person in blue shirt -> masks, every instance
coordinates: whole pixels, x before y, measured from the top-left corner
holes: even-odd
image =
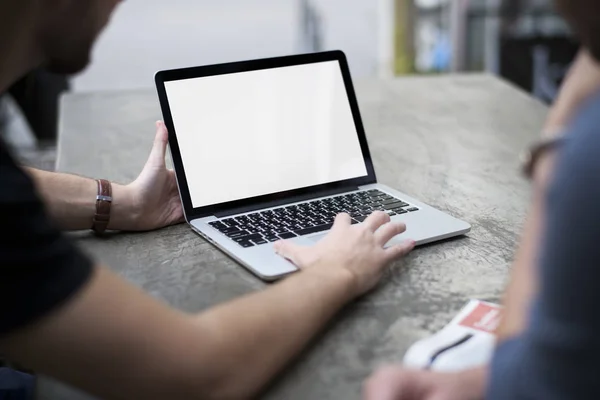
[[[533,174],[534,196],[521,247],[516,258],[511,280],[504,299],[505,317],[498,332],[499,342],[492,362],[489,367],[449,374],[406,370],[396,366],[381,368],[364,385],[364,397],[368,400],[416,400],[523,399],[600,399],[600,382],[597,364],[600,359],[600,319],[597,311],[600,306],[600,215],[596,210],[600,200],[600,2],[591,0],[556,0],[557,4],[585,46],[573,67],[548,122],[547,135],[563,135],[560,141],[545,139],[555,145],[540,153]]]

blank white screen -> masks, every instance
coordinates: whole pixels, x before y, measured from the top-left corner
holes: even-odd
[[[367,173],[340,67],[337,61],[319,63],[182,80],[166,82],[165,85],[193,207],[200,207],[359,177],[365,177]]]

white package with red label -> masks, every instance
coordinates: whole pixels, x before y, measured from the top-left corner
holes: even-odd
[[[491,359],[496,341],[495,332],[500,322],[502,314],[502,306],[478,300],[471,300],[447,326],[432,336],[416,342],[405,354],[404,363],[408,368],[423,369],[446,372],[459,371],[487,364]]]

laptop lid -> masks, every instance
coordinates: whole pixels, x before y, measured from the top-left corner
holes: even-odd
[[[249,210],[262,208],[267,204],[276,204],[348,190],[377,182],[345,55],[340,51],[327,52],[164,71],[158,72],[155,77],[160,103],[169,135],[169,142],[178,183],[187,220],[227,213],[232,210]]]

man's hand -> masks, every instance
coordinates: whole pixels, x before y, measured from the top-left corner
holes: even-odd
[[[355,295],[361,295],[372,289],[380,280],[387,266],[395,260],[407,254],[414,248],[415,242],[411,240],[388,248],[383,248],[393,237],[404,232],[406,228],[405,224],[390,223],[390,218],[386,213],[379,211],[372,214],[361,225],[351,225],[351,217],[347,214],[338,214],[332,229],[329,234],[313,247],[305,247],[297,245],[289,241],[283,241],[275,243],[275,248],[278,254],[286,258],[302,269],[312,270],[317,273],[340,273],[349,275],[354,283]]]
[[[405,369],[398,366],[390,366],[382,368],[375,373],[365,382],[363,393],[364,400],[479,400],[484,398],[487,372],[484,368],[480,368],[456,373],[442,373]]]
[[[126,186],[131,200],[133,213],[132,225],[125,230],[143,231],[156,229],[178,223],[183,222],[183,211],[174,171],[166,169],[165,156],[168,139],[168,133],[163,121],[156,122],[157,130],[152,150],[144,168],[138,178],[132,183]]]
[[[151,230],[178,223],[183,221],[183,211],[176,183],[175,173],[166,168],[165,157],[168,135],[164,123],[157,121],[157,130],[152,151],[141,174],[134,182],[128,185],[112,184],[112,197],[111,214],[108,230],[136,231]],[[97,182],[93,179],[64,173],[43,171],[25,167],[26,172],[31,176],[52,218],[65,230],[77,230],[90,229],[96,209]]]

